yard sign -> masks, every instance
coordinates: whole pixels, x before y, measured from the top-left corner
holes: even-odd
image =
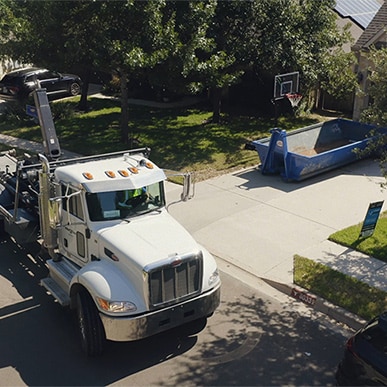
[[[368,237],[372,235],[375,229],[384,201],[380,201],[378,202],[370,203],[367,213],[364,220],[360,235],[361,238]]]

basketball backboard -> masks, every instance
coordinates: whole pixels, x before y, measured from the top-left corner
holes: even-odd
[[[299,72],[290,72],[292,73],[280,74],[275,76],[274,83],[274,100],[285,98],[287,93],[298,93],[299,89]]]

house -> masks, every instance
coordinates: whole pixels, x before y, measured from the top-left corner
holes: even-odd
[[[334,9],[338,15],[337,20],[337,25],[342,28],[349,23],[350,25],[350,32],[353,39],[356,42],[373,19],[383,3],[383,0],[336,0],[336,5]],[[351,43],[347,43],[344,47],[345,52],[350,52],[351,48]]]
[[[336,4],[334,10],[337,16],[336,21],[337,26],[341,29],[349,25],[349,31],[352,38],[352,42],[348,42],[343,47],[344,52],[351,52],[353,44],[359,40],[382,6],[384,2],[383,0],[336,0]],[[353,112],[356,97],[355,93],[349,94],[347,99],[339,101],[325,93],[324,92],[323,107],[327,109],[347,111],[349,114]],[[353,71],[358,72],[358,66],[355,66]]]
[[[384,2],[379,9],[371,21],[353,46],[352,49],[356,56],[358,61],[357,70],[359,85],[361,92],[356,94],[354,101],[353,114],[353,120],[359,120],[361,113],[369,105],[369,97],[367,91],[369,84],[368,77],[369,69],[372,65],[368,60],[366,54],[369,51],[370,47],[380,48],[387,47],[387,35],[386,31],[387,27],[387,2]]]

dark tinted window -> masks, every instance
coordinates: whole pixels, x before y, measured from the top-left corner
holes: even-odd
[[[5,75],[2,80],[1,82],[7,84],[18,84],[22,83],[23,79],[23,77],[11,75]]]
[[[37,75],[29,75],[31,76],[27,76],[25,79],[25,82],[33,82],[37,79],[36,76]]]
[[[387,333],[385,330],[381,329],[379,325],[376,320],[375,324],[373,324],[363,331],[362,336],[362,337],[375,347],[375,348],[384,353],[386,353],[387,347]]]
[[[38,73],[38,79],[42,80],[47,79],[57,78],[57,74],[55,72],[47,71],[46,72]]]

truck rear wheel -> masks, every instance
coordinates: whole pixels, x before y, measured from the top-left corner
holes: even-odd
[[[80,335],[82,350],[89,356],[97,356],[102,354],[106,339],[103,325],[100,318],[98,311],[91,297],[87,291],[82,291],[77,294],[77,307],[76,314],[78,327]]]

